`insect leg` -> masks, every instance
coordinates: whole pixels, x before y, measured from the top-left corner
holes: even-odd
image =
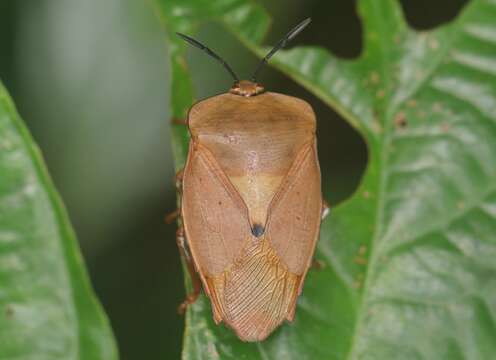
[[[183,168],[176,173],[175,178],[175,186],[179,196],[181,196],[182,192],[183,171]],[[170,224],[174,222],[181,214],[180,208],[177,208],[177,209],[165,215],[165,222],[166,224]]]
[[[175,125],[185,125],[186,127],[187,123],[187,120],[183,118],[175,118],[175,117],[171,119],[171,123]]]
[[[323,200],[322,206],[321,217],[322,220],[326,218],[329,215],[330,211],[330,207],[327,201]]]
[[[322,220],[328,216],[330,212],[330,208],[328,203],[326,202],[328,201],[323,200],[322,205],[321,214],[321,218]],[[326,266],[324,262],[320,260],[313,258],[312,260],[311,267],[312,269],[319,270],[323,269]]]
[[[180,227],[177,231],[176,236],[176,240],[179,250],[180,254],[186,262],[188,271],[191,279],[193,290],[191,293],[187,294],[186,299],[179,305],[178,310],[179,314],[183,314],[189,305],[195,302],[199,296],[201,289],[201,282],[199,277],[194,266],[192,258],[189,251],[184,233],[184,228]]]
[[[175,176],[175,185],[176,189],[179,194],[182,194],[182,187],[184,171],[184,168],[178,171]]]
[[[164,220],[166,224],[170,224],[174,222],[180,215],[180,209],[177,209],[173,211],[166,214]]]
[[[323,269],[327,266],[326,265],[322,260],[319,260],[314,258],[312,259],[311,268],[318,271]]]

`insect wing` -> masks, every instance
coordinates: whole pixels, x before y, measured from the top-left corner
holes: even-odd
[[[273,200],[269,209],[268,234],[271,245],[280,259],[287,267],[290,272],[299,275],[304,275],[309,267],[318,238],[321,219],[322,200],[320,174],[315,145],[311,144],[304,147],[297,156],[287,176]]]
[[[197,149],[190,148],[190,158],[184,172],[182,213],[187,240],[193,256],[197,269],[202,276],[211,276],[218,275],[231,265],[240,252],[244,241],[249,237],[250,229],[246,208],[240,196],[224,174],[209,151],[198,144]]]

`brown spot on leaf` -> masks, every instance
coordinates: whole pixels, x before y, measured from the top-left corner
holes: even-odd
[[[403,128],[407,127],[408,123],[405,115],[404,112],[400,112],[395,116],[394,120],[395,126],[398,128]]]
[[[442,110],[442,106],[439,102],[435,102],[434,104],[433,102],[432,108],[434,112],[441,112]]]
[[[415,99],[411,99],[407,101],[407,105],[412,108],[416,107],[417,103]]]
[[[433,50],[435,50],[439,48],[439,41],[438,43],[437,39],[433,38],[434,39],[430,39],[429,43],[429,47]]]
[[[352,285],[354,287],[352,288],[359,289],[360,289],[362,285],[360,281],[354,281]]]
[[[12,318],[14,315],[14,310],[11,305],[6,305],[5,308],[5,316],[8,318]]]
[[[372,128],[375,133],[380,134],[382,133],[383,129],[381,124],[377,118],[375,116],[372,122]]]
[[[363,258],[359,256],[358,256],[354,258],[354,262],[359,265],[366,265],[367,263],[367,259]]]
[[[380,78],[379,74],[375,71],[373,71],[370,75],[370,80],[372,84],[376,85],[380,82]]]
[[[445,122],[441,123],[441,130],[444,132],[448,132],[450,128],[450,126],[448,122]]]

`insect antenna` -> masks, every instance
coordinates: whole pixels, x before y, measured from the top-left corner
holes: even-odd
[[[311,22],[311,18],[307,18],[300,23],[296,26],[283,37],[277,44],[260,62],[254,72],[251,79],[255,83],[258,73],[261,69],[276,52],[282,48],[283,48],[297,35]]]
[[[239,82],[239,79],[227,62],[224,60],[222,58],[209,48],[198,41],[188,36],[178,32],[176,32],[177,35],[190,44],[206,52],[207,54],[215,59],[221,63],[224,67],[231,75],[235,81],[235,82]]]

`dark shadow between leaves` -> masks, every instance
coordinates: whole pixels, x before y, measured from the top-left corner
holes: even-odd
[[[405,16],[405,17],[410,26],[417,30],[430,30],[440,25],[440,24],[448,22],[456,18],[464,6],[468,4],[468,0],[437,0],[433,6],[433,0],[400,0]]]

